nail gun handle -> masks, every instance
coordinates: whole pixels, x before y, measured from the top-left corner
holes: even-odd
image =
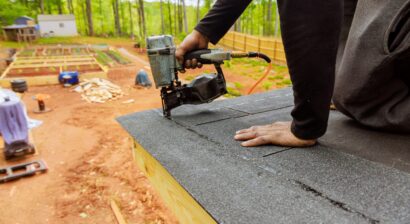
[[[184,55],[184,61],[195,59],[200,63],[203,64],[213,64],[213,61],[212,61],[208,59],[201,58],[202,55],[209,54],[213,51],[209,49],[199,49],[201,50],[196,50],[189,52]]]

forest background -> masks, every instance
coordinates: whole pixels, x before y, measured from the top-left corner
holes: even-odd
[[[128,37],[135,38],[137,41],[144,40],[146,36],[161,34],[172,34],[179,40],[183,39],[195,26],[200,19],[209,11],[215,1],[211,0],[101,0],[0,0],[0,25],[9,25],[13,23],[14,19],[24,15],[34,18],[39,14],[74,14],[76,17],[77,27],[80,34],[84,36],[117,37]],[[266,36],[278,36],[280,31],[276,0],[254,0],[238,20],[232,28],[232,30],[253,35]]]

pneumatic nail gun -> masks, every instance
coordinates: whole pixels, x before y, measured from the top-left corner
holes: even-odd
[[[178,72],[184,70],[183,63],[181,66],[177,61],[175,56],[176,48],[172,36],[168,35],[162,35],[160,36],[147,37],[147,52],[156,88],[161,88],[161,94],[164,116],[168,118],[171,116],[171,110],[184,104],[199,104],[208,103],[227,93],[226,82],[221,66],[224,62],[232,58],[247,57],[259,57],[264,59],[270,63],[270,58],[263,54],[254,52],[244,53],[234,53],[218,49],[203,49],[190,52],[184,56],[184,61],[195,59],[202,64],[213,64],[217,73],[199,75],[190,84],[182,84],[178,77]]]

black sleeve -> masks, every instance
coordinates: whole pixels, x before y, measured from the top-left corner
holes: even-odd
[[[204,35],[209,39],[212,44],[216,44],[226,33],[239,17],[250,3],[253,0],[217,0],[213,7],[207,14],[198,24],[194,29]]]

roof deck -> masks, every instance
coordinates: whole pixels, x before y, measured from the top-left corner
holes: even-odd
[[[296,148],[269,146],[250,148],[241,147],[239,142],[233,140],[234,131],[254,125],[270,123],[277,120],[290,120],[293,98],[291,89],[283,89],[277,91],[218,101],[209,104],[196,106],[188,105],[175,109],[171,120],[165,119],[159,109],[131,114],[118,118],[123,127],[128,131],[135,141],[135,160],[182,223],[207,223],[211,220],[218,223],[383,223],[409,223],[410,217],[410,136],[385,133],[369,130],[357,124],[336,111],[331,112],[328,131],[316,146],[309,148]]]

